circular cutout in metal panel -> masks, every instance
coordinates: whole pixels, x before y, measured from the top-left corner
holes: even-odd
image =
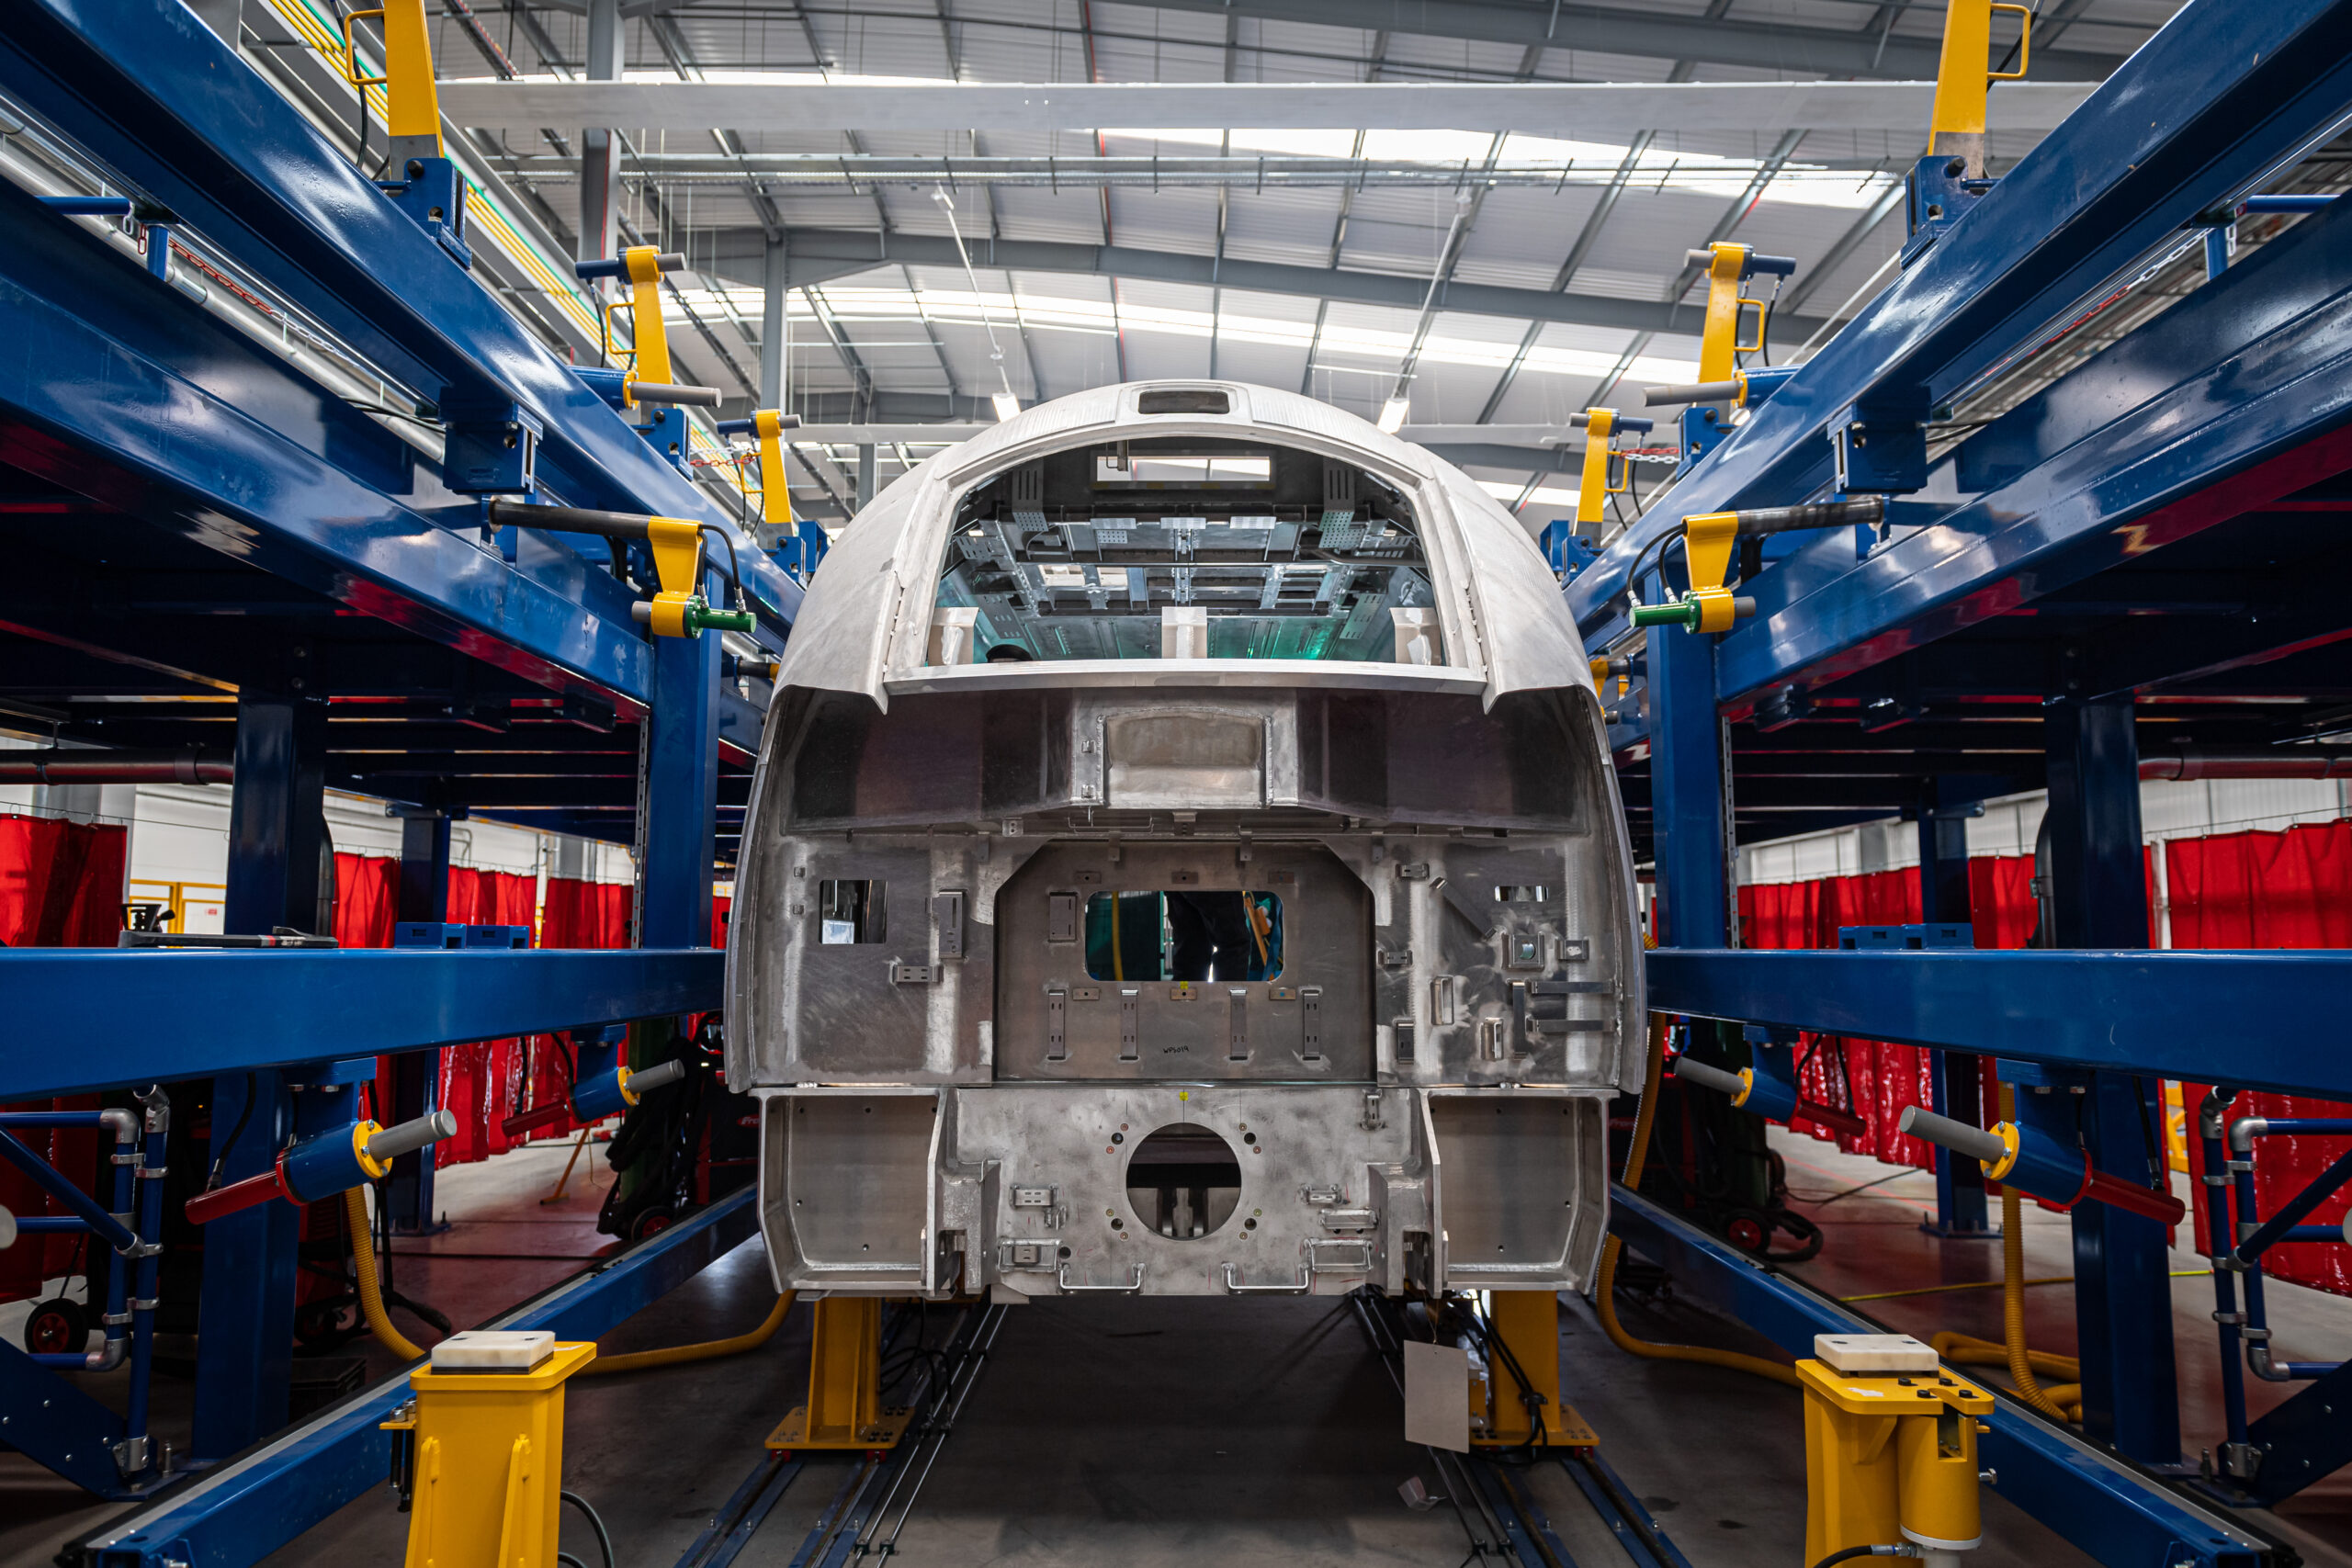
[[[1140,1141],[1130,1157],[1126,1176],[1127,1196],[1139,1222],[1154,1234],[1172,1239],[1188,1240],[1210,1236],[1229,1221],[1240,1199],[1241,1168],[1236,1150],[1213,1129],[1193,1122],[1163,1125]]]

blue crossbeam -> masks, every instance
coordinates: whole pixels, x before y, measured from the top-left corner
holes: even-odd
[[[84,1543],[89,1568],[247,1568],[358,1496],[386,1484],[390,1445],[378,1426],[409,1395],[406,1372],[374,1386],[327,1414],[215,1470],[165,1501],[116,1521]],[[639,1244],[611,1262],[571,1278],[483,1328],[550,1331],[560,1340],[596,1339],[747,1239],[756,1227],[755,1192],[748,1188]]]
[[[7,998],[12,1027],[0,1048],[0,1101],[24,1100],[336,1057],[350,1057],[718,1009],[722,1003],[724,952],[707,949],[472,951],[334,950],[241,951],[19,949],[0,952],[0,995]],[[71,1039],[77,1049],[60,1052],[53,1043]]]
[[[1675,483],[1668,503],[1641,519],[1568,586],[1569,601],[1588,636],[1613,623],[1611,606],[1634,561],[1685,514],[1800,501],[1829,481],[1832,461],[1825,432],[1844,409],[1874,397],[1922,394],[1932,406],[2036,340],[2050,321],[2148,255],[2174,243],[2198,213],[2258,183],[2278,156],[2332,126],[2352,91],[2352,4],[2335,0],[2263,6],[2188,6],[2041,142],[1737,431]]]
[[[1646,955],[1650,1007],[1658,1010],[2200,1082],[2222,1071],[2234,1086],[2352,1099],[2352,1055],[2311,1047],[2340,1032],[2343,998],[2352,987],[2352,952],[2321,950],[2235,952],[1694,950],[1658,949]]]
[[[2116,1568],[2259,1568],[2272,1560],[2261,1543],[2148,1476],[2032,1416],[2003,1397],[1988,1418],[1979,1457],[1996,1475],[1996,1491],[2098,1561]],[[1611,1228],[1634,1250],[1666,1268],[1681,1290],[1744,1323],[1793,1356],[1810,1356],[1818,1333],[1882,1333],[1880,1325],[1711,1236],[1620,1185],[1611,1184]]]

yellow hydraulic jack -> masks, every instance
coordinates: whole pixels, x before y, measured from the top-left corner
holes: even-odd
[[[1470,1387],[1473,1448],[1494,1449],[1529,1446],[1540,1419],[1542,1435],[1533,1441],[1544,1447],[1594,1447],[1600,1439],[1577,1412],[1564,1404],[1560,1396],[1557,1295],[1548,1291],[1498,1291],[1491,1292],[1490,1319],[1499,1348],[1489,1355],[1484,1386],[1474,1374]],[[1534,1397],[1532,1409],[1519,1381],[1522,1376]]]
[[[1951,1568],[1982,1539],[1976,1419],[1994,1410],[1992,1395],[1943,1369],[1930,1347],[1904,1335],[1821,1335],[1815,1338],[1816,1359],[1800,1359],[1794,1367],[1804,1391],[1808,1501],[1806,1564],[1870,1554],[1913,1556]]]
[[[595,1344],[557,1342],[547,1333],[474,1331],[453,1336],[434,1347],[431,1364],[410,1373],[412,1397],[382,1427],[393,1434],[393,1479],[411,1514],[405,1568],[487,1563],[499,1568],[556,1568],[560,1503],[565,1382],[596,1357]]]
[[[782,1451],[803,1450],[888,1450],[899,1441],[913,1415],[910,1407],[884,1406],[880,1400],[881,1298],[829,1296],[815,1303],[808,1403],[791,1412],[767,1438],[765,1448]]]

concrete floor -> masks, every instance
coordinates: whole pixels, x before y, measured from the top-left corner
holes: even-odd
[[[1450,1510],[1409,1511],[1396,1491],[1423,1459],[1402,1440],[1400,1404],[1350,1314],[1330,1300],[1044,1302],[1012,1310],[992,1360],[898,1546],[909,1562],[964,1568],[984,1564],[1353,1562],[1454,1568],[1466,1546]],[[1797,1562],[1802,1554],[1804,1483],[1799,1394],[1723,1370],[1634,1359],[1609,1346],[1582,1302],[1562,1312],[1564,1386],[1619,1472],[1699,1568]],[[803,1394],[808,1315],[801,1311],[763,1351],[729,1360],[574,1382],[570,1393],[565,1482],[602,1508],[624,1568],[667,1568],[750,1471],[763,1436]],[[394,1278],[465,1325],[568,1275],[606,1243],[593,1229],[601,1166],[560,1205],[542,1205],[567,1151],[537,1147],[443,1176],[449,1233],[401,1247]],[[1931,1182],[1912,1175],[1823,1204],[1821,1201],[1890,1171],[1806,1140],[1782,1139],[1792,1189],[1830,1235],[1820,1259],[1801,1271],[1818,1287],[1840,1295],[1997,1278],[1998,1244],[1938,1242],[1917,1229]],[[739,1332],[762,1317],[773,1299],[756,1247],[746,1246],[617,1330],[605,1344],[611,1352]],[[0,1564],[33,1566],[116,1511],[89,1505],[19,1458],[0,1456]],[[376,1491],[269,1561],[389,1568],[401,1561],[403,1521]],[[2201,1277],[2174,1281],[2189,1451],[2215,1439],[2209,1286]],[[2352,1302],[2281,1286],[2271,1292],[2280,1343],[2298,1359],[2352,1355]],[[2317,1487],[2267,1527],[2292,1538],[2309,1562],[2352,1564],[2352,1481]],[[1944,1326],[1997,1337],[1999,1292],[1970,1291],[1857,1303],[1891,1325],[1924,1335]],[[1996,1497],[1987,1496],[1987,1540],[1971,1568],[2066,1567],[2089,1562]],[[811,1465],[739,1559],[748,1568],[784,1568],[842,1473]],[[1538,1471],[1533,1489],[1579,1563],[1619,1568],[1626,1562],[1561,1474]],[[1629,1303],[1627,1325],[1653,1338],[1762,1348],[1738,1326],[1671,1301],[1655,1312]],[[2060,1284],[2028,1292],[2036,1348],[2072,1351],[2071,1290]],[[2070,1272],[2064,1219],[2027,1209],[2029,1276]],[[164,1430],[186,1431],[188,1385],[164,1379],[157,1395]],[[568,1517],[565,1548],[594,1566],[594,1541]],[[392,1370],[390,1357],[370,1348],[371,1375]]]

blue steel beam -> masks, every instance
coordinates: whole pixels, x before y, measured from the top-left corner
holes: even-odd
[[[2352,1054],[2312,1045],[2341,1034],[2343,998],[2352,992],[2352,952],[2318,950],[2236,952],[1658,950],[1646,955],[1650,1006],[1657,1010],[2155,1077],[2207,1082],[2219,1070],[2241,1087],[2352,1100]]]
[[[358,1056],[712,1010],[722,1005],[724,953],[717,950],[373,950],[118,951],[17,949],[0,952],[0,995],[7,998],[12,1028],[0,1052],[0,1100],[22,1100],[337,1057]],[[87,1049],[60,1053],[43,1043],[72,1038]]]
[[[178,0],[36,0],[0,8],[0,86],[77,141],[99,160],[399,380],[443,405],[517,403],[545,425],[538,467],[556,492],[571,504],[724,523],[717,509],[431,238],[377,189],[346,155]]]
[[[0,356],[0,413],[16,424],[0,448],[8,462],[436,641],[458,647],[541,685],[560,690],[579,681],[641,705],[650,698],[650,647],[628,618],[631,595],[610,574],[556,547],[534,541],[512,567],[465,529],[472,503],[442,489],[404,444],[85,231],[0,182],[0,220],[11,241],[0,253],[0,311],[8,318],[11,353]]]
[[[1683,514],[1798,501],[1823,488],[1831,475],[1826,429],[1843,408],[1875,396],[1921,391],[1934,404],[2032,344],[2057,320],[2136,262],[2167,245],[2199,212],[2257,182],[2276,163],[2331,127],[2352,98],[2352,2],[2323,0],[2259,7],[2201,0],[2185,8],[1723,444],[1676,483],[1668,496],[1569,586],[1568,598],[1589,637],[1614,620],[1610,608],[1635,558]],[[1726,670],[1726,695],[1748,689]]]
[[[90,1568],[246,1568],[386,1481],[390,1448],[379,1426],[409,1394],[405,1371],[374,1386],[311,1422],[200,1477],[164,1500],[114,1521],[82,1544]],[[596,1339],[750,1237],[756,1227],[755,1192],[747,1188],[590,1270],[575,1276],[483,1328],[552,1331],[560,1340]]]
[[[13,1415],[4,1436],[6,1445],[22,1452],[53,1472],[99,1496],[123,1495],[123,1476],[113,1457],[112,1445],[125,1435],[124,1418],[74,1385],[46,1370],[15,1344],[0,1341],[0,1410]]]
[[[1979,1443],[1979,1458],[1997,1477],[1993,1489],[2096,1560],[2115,1568],[2260,1568],[2273,1560],[2266,1545],[2166,1486],[1999,1396]],[[1816,1334],[1882,1333],[1883,1327],[1692,1226],[1622,1186],[1611,1184],[1611,1228],[1629,1247],[1666,1268],[1679,1288],[1763,1335],[1792,1357],[1811,1356]]]

